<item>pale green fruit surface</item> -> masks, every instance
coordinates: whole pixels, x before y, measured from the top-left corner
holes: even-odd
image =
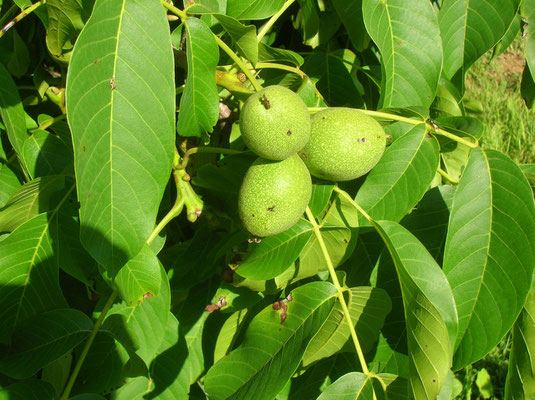
[[[296,154],[282,161],[276,161],[259,158],[253,163],[246,173],[239,193],[238,206],[239,214],[245,228],[252,234],[259,237],[271,236],[284,231],[293,226],[303,214],[310,200],[312,189],[311,176],[302,160]]]
[[[303,148],[309,139],[311,126],[310,117],[306,104],[296,93],[282,86],[269,86],[252,95],[247,99],[242,108],[239,122],[241,134],[246,145],[259,156],[273,160],[282,160],[287,158]]]
[[[384,152],[386,144],[386,135],[380,124],[371,117],[355,109],[341,108],[329,108],[316,113],[312,118],[311,138],[300,154],[309,169],[311,174],[319,178],[336,181],[348,181],[359,177],[367,173],[377,164]]]

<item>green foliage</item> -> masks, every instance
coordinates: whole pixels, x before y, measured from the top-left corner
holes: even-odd
[[[199,0],[185,2],[183,10],[164,0],[51,0],[35,3],[21,0],[0,4],[0,306],[0,399],[116,400],[205,398],[216,399],[447,399],[477,395],[483,398],[525,399],[533,397],[535,221],[535,169],[529,122],[520,127],[511,115],[529,116],[519,98],[521,93],[529,106],[535,98],[534,1],[322,0]],[[309,116],[332,106],[352,114],[351,106],[387,133],[387,146],[368,174],[339,183],[313,178],[292,148],[286,160],[269,162],[278,168],[290,159],[299,161],[307,185],[290,184],[283,206],[292,212],[283,216],[276,234],[261,239],[244,230],[240,191],[258,164],[243,137],[243,105],[251,94],[277,84],[305,105],[302,125],[291,107],[275,108],[266,136],[285,114],[307,132]],[[498,63],[512,54],[525,65],[517,100],[502,101],[496,93],[511,83],[508,77],[483,84],[485,62]],[[260,178],[247,193],[249,202],[274,215],[270,198],[287,183],[266,190]],[[321,162],[341,164],[320,145]],[[343,126],[335,130],[340,143],[350,135]],[[266,112],[272,106],[263,99],[257,103]],[[512,151],[512,159],[489,146]],[[506,73],[498,69],[490,71],[491,79]],[[279,144],[267,143],[268,150],[281,151]],[[478,100],[490,108],[483,115]]]

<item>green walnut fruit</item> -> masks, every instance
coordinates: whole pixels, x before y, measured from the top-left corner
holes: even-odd
[[[367,173],[377,164],[384,152],[386,144],[386,135],[380,124],[371,117],[354,108],[329,108],[316,113],[312,118],[311,136],[309,141],[300,153],[311,174],[319,178],[335,181],[346,181],[354,179]]]
[[[309,139],[311,125],[309,112],[306,105],[298,95],[289,89],[281,86],[269,86],[250,96],[243,105],[240,118],[240,130],[245,144],[260,157],[272,160],[282,160],[287,158],[303,148]]]
[[[259,158],[251,165],[246,174],[239,192],[238,207],[240,217],[246,229],[252,234],[258,237],[270,236],[284,231],[293,226],[303,214],[310,200],[312,189],[311,177],[307,168],[298,155],[294,155],[282,161],[276,161]]]

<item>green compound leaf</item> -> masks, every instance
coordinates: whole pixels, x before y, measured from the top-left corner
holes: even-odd
[[[66,171],[67,166],[72,166],[73,160],[72,151],[58,136],[42,130],[38,130],[26,139],[23,146],[23,152],[22,157],[27,168],[31,178],[43,176],[60,174]]]
[[[435,399],[445,382],[450,368],[458,325],[456,308],[452,292],[445,275],[423,245],[409,232],[397,223],[388,221],[378,221],[374,223],[383,238],[395,264],[402,293],[406,324],[409,361],[409,376],[414,398],[419,399]]]
[[[170,175],[174,144],[175,91],[173,59],[169,28],[164,9],[158,0],[97,0],[92,15],[78,38],[73,52],[67,79],[66,107],[73,140],[78,196],[80,205],[81,240],[90,254],[108,270],[109,275],[113,277],[126,262],[140,251],[154,227],[159,204]]]
[[[214,365],[208,372],[205,378],[205,389],[211,400],[252,398],[260,400],[273,399],[290,378],[296,369],[310,340],[314,336],[326,319],[332,308],[336,291],[334,286],[326,282],[313,282],[292,290],[293,300],[287,303],[287,317],[281,325],[281,310],[274,310],[271,305],[264,309],[251,321],[241,345]]]
[[[235,18],[239,20],[256,20],[268,18],[270,17],[280,10],[284,4],[284,0],[235,0],[227,2],[227,15]]]
[[[151,377],[153,380],[154,388],[146,398],[151,399],[166,400],[183,399],[188,398],[190,383],[190,365],[187,361],[188,350],[184,339],[180,334],[178,321],[174,315],[169,313],[165,335],[157,356],[151,364]]]
[[[532,281],[532,287],[529,292],[527,300],[522,311],[513,328],[513,342],[509,359],[509,366],[505,389],[505,399],[510,400],[531,399],[535,398],[535,287]]]
[[[516,164],[499,152],[474,149],[457,188],[452,207],[446,243],[443,268],[452,287],[459,314],[459,329],[453,366],[455,370],[472,363],[487,354],[502,338],[511,327],[521,310],[527,296],[535,263],[533,243],[535,243],[535,210],[531,188],[523,174]]]
[[[361,372],[352,372],[342,376],[326,388],[318,398],[318,400],[364,400],[373,399],[374,393],[373,385],[371,379]]]
[[[219,113],[219,99],[215,79],[215,71],[219,58],[219,52],[217,44],[211,31],[204,21],[194,18],[187,18],[185,22],[188,72],[185,87],[180,102],[180,110],[177,125],[178,133],[183,136],[207,137],[207,132],[211,132],[217,120]]]
[[[123,302],[112,307],[102,326],[102,330],[107,331],[113,335],[127,350],[130,354],[134,353],[142,359],[148,367],[155,356],[159,349],[164,337],[168,319],[170,306],[170,292],[169,283],[163,266],[160,270],[161,282],[160,288],[158,294],[154,296],[147,296],[140,305],[129,306]]]
[[[377,220],[384,219],[398,222],[419,202],[429,187],[436,173],[439,162],[439,147],[436,139],[427,137],[424,124],[416,126],[409,132],[401,137],[388,147],[378,164],[374,167],[357,193],[355,200],[372,218]]]
[[[55,224],[53,212],[38,215],[21,225],[8,236],[0,242],[0,319],[4,322],[0,334],[0,343],[9,343],[13,330],[20,322],[25,320],[45,311],[67,306],[59,285],[59,270],[55,262],[52,239],[55,228]]]
[[[444,0],[438,16],[443,41],[444,51],[444,74],[450,80],[461,67],[466,70],[480,57],[501,39],[509,27],[517,11],[520,0],[503,0],[499,1],[487,0]]]
[[[362,350],[365,354],[379,338],[379,331],[382,327],[386,316],[391,310],[391,300],[384,290],[378,288],[364,287],[358,287],[349,289],[348,306],[351,318],[356,330]],[[303,363],[304,367],[316,361],[331,356],[343,348],[350,336],[350,331],[339,302],[337,302],[333,308],[327,320],[320,330],[311,341],[303,357]]]
[[[442,43],[437,19],[433,7],[428,0],[363,0],[363,17],[368,33],[379,48],[383,62],[382,67],[381,96],[378,108],[389,108],[419,106],[428,109],[435,97],[442,67]]]
[[[234,41],[240,54],[241,55],[246,58],[254,65],[258,60],[258,42],[256,36],[256,27],[253,25],[244,25],[235,19],[223,14],[214,14],[214,16],[221,25]]]
[[[302,250],[309,240],[312,234],[312,225],[304,219],[300,219],[294,226],[279,234],[261,239],[261,243],[252,243],[250,247],[248,255],[243,261],[239,263],[237,272],[243,277],[255,280],[264,280],[273,278],[279,275],[291,266],[300,254]]]
[[[5,164],[0,164],[0,208],[5,206],[9,199],[17,189],[21,187],[21,182],[16,174],[10,166]]]
[[[356,50],[360,52],[364,51],[369,42],[369,37],[367,34],[363,19],[362,0],[333,0],[333,5],[344,26],[351,41]]]
[[[0,361],[0,372],[17,379],[29,378],[46,365],[60,357],[84,340],[89,334],[94,325],[91,321],[83,312],[72,309],[57,309],[37,315],[25,320],[22,324],[17,327],[14,333],[12,345]]]
[[[24,142],[28,136],[26,130],[26,119],[25,114],[20,97],[13,79],[2,63],[0,63],[0,115],[4,123],[10,143],[17,154],[21,157]]]
[[[54,387],[50,384],[41,380],[31,379],[30,380],[20,381],[4,388],[0,389],[0,400],[57,400],[58,398]]]
[[[37,178],[23,185],[14,192],[4,207],[0,211],[0,232],[10,232],[25,222],[39,214],[52,210],[67,190],[65,176],[59,175]]]
[[[69,42],[74,43],[75,38],[83,27],[85,22],[91,12],[94,0],[48,0],[46,4],[48,15],[48,26],[46,38],[47,47],[54,56],[60,56],[65,45]]]
[[[120,269],[115,279],[120,297],[130,306],[135,306],[141,303],[144,297],[158,294],[161,285],[160,264],[154,252],[149,245],[145,245],[137,255],[126,263],[127,264]]]

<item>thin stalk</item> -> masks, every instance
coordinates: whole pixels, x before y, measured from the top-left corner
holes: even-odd
[[[413,125],[417,125],[425,123],[427,130],[446,137],[457,142],[467,146],[471,148],[477,148],[479,143],[469,141],[455,135],[449,132],[439,128],[434,127],[433,125],[423,120],[414,119],[401,116],[384,112],[380,112],[371,110],[360,109],[358,110],[362,112],[373,117],[402,122],[408,123]],[[309,111],[314,113],[322,110],[327,108],[325,107],[308,107]]]
[[[218,153],[231,155],[234,154],[240,154],[241,151],[215,147],[195,147],[197,148],[192,148],[186,151],[183,158],[181,163],[174,168],[177,169],[185,169],[189,161],[190,156],[194,154],[203,153]]]
[[[303,71],[298,68],[282,64],[274,63],[266,63],[260,62],[256,64],[256,68],[259,69],[266,69],[266,68],[283,70],[297,74],[303,78],[307,77],[306,76],[306,75]]]
[[[174,218],[179,215],[182,211],[184,206],[184,197],[179,194],[177,189],[177,197],[173,206],[169,211],[158,224],[151,234],[147,240],[147,244],[151,244],[152,242],[169,222]],[[175,182],[177,188],[179,187],[178,179],[181,179],[175,171],[173,171],[173,175]]]
[[[447,172],[440,168],[438,168],[437,171],[440,175],[450,182],[454,184],[458,184],[459,182],[459,180],[454,178],[450,176]]]
[[[248,68],[238,55],[231,49],[227,45],[227,44],[216,35],[214,33],[214,37],[219,47],[229,55],[229,56],[243,72],[252,84],[256,91],[262,90],[262,87]]]
[[[95,324],[78,360],[63,392],[59,400],[66,400],[68,399],[73,386],[81,367],[87,355],[92,343],[102,324],[109,310],[113,304],[117,294],[117,289],[114,289],[107,301],[100,315]]]
[[[52,125],[57,122],[62,120],[66,118],[66,115],[64,114],[58,116],[44,121],[37,129],[44,130],[45,130]]]
[[[187,15],[185,11],[179,9],[173,5],[169,3],[164,0],[161,0],[161,4],[168,10],[179,17],[182,21],[183,23],[187,16]]]
[[[8,19],[9,20],[11,14],[13,14],[18,8],[19,7],[15,4],[12,4],[10,7],[2,17],[1,19],[0,17],[0,26],[4,26],[4,25]]]
[[[349,326],[350,332],[361,366],[363,373],[369,375],[370,373],[367,366],[362,349],[355,330],[343,293],[343,289],[340,284],[335,271],[333,264],[322,236],[320,228],[315,219],[309,207],[306,207],[306,216],[313,226],[314,232],[319,244],[326,262],[333,283],[338,293],[338,298],[342,307],[344,315]]]
[[[267,23],[263,26],[257,36],[257,41],[260,42],[266,34],[271,28],[278,19],[290,5],[294,3],[295,0],[287,0],[281,9],[269,19]]]
[[[40,0],[29,7],[23,10],[14,18],[10,21],[1,29],[0,30],[0,38],[12,27],[18,22],[28,15],[30,14],[41,5],[46,3],[46,0]]]
[[[369,222],[373,224],[373,220],[370,215],[365,212],[365,210],[360,207],[351,197],[351,196],[337,186],[334,186],[334,191],[336,192],[350,202]]]

